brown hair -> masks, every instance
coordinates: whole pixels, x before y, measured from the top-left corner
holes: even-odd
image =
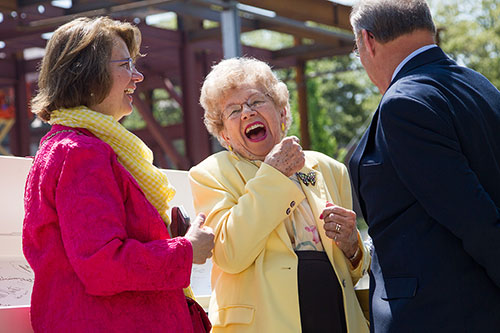
[[[141,55],[139,51],[141,40],[141,35],[138,28],[127,22],[122,22],[105,17],[91,18],[78,18],[63,25],[56,30],[47,44],[46,53],[41,62],[38,84],[38,93],[32,100],[32,112],[45,121],[49,121],[51,111],[62,107],[67,108],[83,105],[88,106],[98,104],[104,100],[109,93],[113,82],[110,75],[109,62],[113,46],[113,39],[117,36],[124,40],[133,59]]]

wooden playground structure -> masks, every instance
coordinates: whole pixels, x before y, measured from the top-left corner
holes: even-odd
[[[308,60],[347,54],[351,52],[354,38],[349,22],[350,7],[328,0],[137,0],[74,0],[58,1],[71,4],[68,8],[56,7],[51,0],[0,0],[0,94],[12,92],[10,115],[6,116],[0,104],[0,154],[19,156],[33,155],[40,139],[48,131],[48,126],[38,123],[29,112],[29,100],[36,91],[37,69],[47,40],[54,29],[76,17],[106,15],[117,19],[130,21],[138,26],[143,36],[142,51],[148,55],[137,64],[146,79],[139,86],[138,92],[143,98],[134,99],[134,105],[147,127],[134,132],[151,147],[158,159],[155,163],[160,167],[186,170],[220,148],[209,136],[202,122],[203,112],[198,102],[201,83],[213,64],[224,58],[243,55],[254,57],[267,62],[275,68],[293,68],[298,89],[298,101],[301,125],[307,124],[307,95],[305,81],[305,66]],[[152,93],[154,89],[164,89],[182,111],[182,122],[165,126],[160,125],[152,114]],[[270,49],[240,44],[242,34],[261,29],[293,35],[294,45],[280,49]],[[175,16],[176,28],[165,28],[148,22],[149,17],[169,13]],[[304,147],[309,148],[309,135],[307,126],[301,126],[301,140]],[[179,149],[172,143],[177,140],[182,142],[183,149]]]

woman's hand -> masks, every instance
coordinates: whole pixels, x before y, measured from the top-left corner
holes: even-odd
[[[203,225],[206,217],[203,213],[199,213],[191,225],[186,234],[185,237],[187,239],[191,242],[193,251],[193,264],[204,264],[208,258],[212,257],[212,250],[214,246],[214,234],[212,228]]]
[[[358,231],[356,225],[356,214],[355,212],[333,204],[331,203],[327,203],[326,207],[319,218],[324,220],[324,229],[327,236],[335,241],[337,245],[343,252],[347,258],[352,258],[356,253],[358,249]],[[356,257],[351,260],[354,261]]]
[[[285,137],[282,141],[275,145],[271,151],[267,155],[264,162],[281,172],[288,177],[301,170],[305,163],[305,156],[298,138],[294,136]]]

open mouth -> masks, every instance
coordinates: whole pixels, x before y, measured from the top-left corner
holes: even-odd
[[[267,131],[263,123],[259,122],[254,122],[246,127],[245,132],[245,134],[250,141],[255,142],[261,141],[267,137]]]
[[[127,96],[131,103],[133,100],[132,94],[134,93],[134,89],[130,88],[128,88],[124,90],[124,92]]]

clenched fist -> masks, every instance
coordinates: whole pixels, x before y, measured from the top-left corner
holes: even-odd
[[[299,138],[293,136],[283,138],[278,144],[276,144],[263,161],[281,172],[288,177],[301,170],[305,163],[305,155],[299,142]]]

